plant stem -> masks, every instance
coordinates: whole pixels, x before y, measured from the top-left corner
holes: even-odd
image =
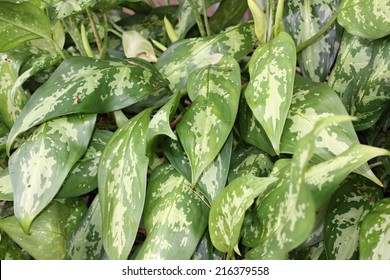
[[[100,57],[101,59],[105,59],[106,55],[107,47],[108,49],[108,44],[109,40],[108,39],[108,19],[106,13],[103,14],[104,24],[104,38],[102,50],[100,52]]]
[[[202,4],[203,8],[204,19],[206,30],[207,36],[211,36],[211,31],[208,18],[207,13],[206,5],[205,4],[205,0],[202,0]]]
[[[313,36],[307,40],[297,46],[297,50],[296,48],[297,53],[301,52],[302,50],[318,41],[328,30],[330,28],[337,18],[339,12],[336,12],[327,23],[327,24],[324,25],[322,29]]]
[[[279,0],[277,6],[277,8],[275,16],[275,21],[273,33],[273,37],[275,37],[280,33],[282,28],[281,27],[283,15],[284,4],[284,0]]]
[[[201,37],[206,37],[207,35],[199,12],[196,5],[195,0],[189,0],[189,3],[191,7],[197,23],[199,31],[200,31]]]
[[[100,53],[102,52],[103,46],[101,39],[98,32],[94,21],[92,15],[91,11],[88,9],[86,9],[87,13],[91,26],[95,39],[99,52]]]
[[[70,35],[77,48],[82,56],[87,56],[87,54],[84,48],[81,35],[79,30],[72,16],[64,19],[63,18],[62,22],[65,29]]]

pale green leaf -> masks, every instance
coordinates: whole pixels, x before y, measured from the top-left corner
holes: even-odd
[[[245,211],[251,206],[255,198],[265,191],[267,187],[278,180],[275,178],[259,178],[251,175],[239,177],[232,182],[219,194],[210,210],[209,223],[209,231],[212,242],[215,248],[222,252],[227,252],[230,257],[239,240],[241,228],[244,218]]]
[[[56,119],[42,124],[12,155],[9,160],[9,170],[13,188],[15,207],[15,216],[26,233],[28,233],[31,224],[34,218],[47,206],[57,193],[73,165],[77,162],[86,151],[91,138],[96,119],[96,115],[78,115]]]
[[[59,20],[80,12],[83,11],[92,6],[96,3],[101,1],[93,0],[63,0],[61,1],[57,1],[48,7],[48,10],[50,18],[54,20]]]
[[[145,156],[146,150],[146,141],[151,109],[147,109],[132,118],[125,124],[118,129],[110,139],[105,148],[101,157],[98,169],[98,183],[100,202],[102,211],[103,225],[103,244],[106,252],[110,259],[127,259],[136,237],[142,213],[144,207],[146,188],[146,179],[149,159]]]
[[[232,56],[237,60],[243,57],[252,49],[255,42],[255,37],[252,23],[243,23],[212,37],[206,38],[194,38],[181,40],[170,46],[162,55],[156,65],[164,77],[170,81],[170,88],[175,93],[186,87],[188,76],[194,71],[210,64],[216,54],[220,54]]]
[[[38,260],[58,260],[65,259],[66,255],[66,237],[64,229],[69,213],[67,207],[57,202],[52,202],[34,221],[31,226],[30,234],[25,234],[14,215],[0,220],[0,229],[6,232],[13,240],[33,257]]]
[[[355,175],[344,182],[336,193],[332,197],[327,211],[324,232],[324,239],[325,247],[328,259],[346,260],[351,259],[356,259],[358,255],[359,236],[361,224],[363,220],[373,207],[376,202],[383,197],[382,191],[371,182],[366,179],[359,176]]]
[[[196,184],[200,176],[205,169],[217,156],[229,135],[235,121],[238,109],[240,94],[240,71],[238,63],[232,57],[224,57],[216,64],[207,66],[193,73],[189,78],[188,85],[189,95],[194,101],[177,126],[177,132],[180,140],[189,159],[192,173],[192,185]]]
[[[280,139],[288,113],[292,98],[296,63],[296,55],[295,44],[289,35],[282,31],[278,36],[269,42],[258,47],[252,56],[249,65],[250,81],[245,91],[245,95],[246,101],[264,130],[269,139],[276,154],[280,153]]]
[[[360,259],[379,260],[390,260],[390,198],[386,198],[376,203],[372,210],[365,218],[361,226],[360,236],[359,241],[359,245]]]
[[[201,196],[195,193],[186,179],[182,176],[170,165],[161,165],[154,170],[150,177],[144,212],[144,222],[147,235],[146,239],[136,257],[138,259],[150,259],[154,260],[163,259],[177,259],[181,260],[190,259],[203,235],[207,225],[208,209]]]
[[[157,62],[157,58],[155,54],[154,49],[152,45],[148,40],[135,30],[130,30],[122,33],[122,43],[125,55],[127,58],[136,57],[141,58],[147,61],[152,62]]]
[[[21,133],[36,125],[53,118],[74,113],[99,113],[115,111],[124,108],[141,100],[161,88],[167,85],[167,82],[152,65],[140,59],[129,59],[125,61],[111,61],[97,60],[85,57],[72,57],[65,60],[56,70],[51,76],[50,79],[39,88],[24,107],[19,117],[12,128],[8,141],[8,150],[17,136]]]
[[[0,202],[1,200],[6,201],[13,201],[13,191],[12,187],[11,178],[9,174],[9,170],[8,168],[6,169],[1,171],[0,174]]]
[[[343,0],[340,6],[340,12],[338,16],[338,23],[345,28],[348,33],[370,39],[376,39],[384,37],[390,33],[390,0]]]
[[[2,39],[0,43],[0,52],[6,51],[16,47],[24,42],[29,40],[43,37],[44,38],[51,38],[51,31],[49,19],[43,11],[35,5],[28,2],[23,2],[18,4],[5,1],[1,3],[0,10],[0,32],[2,35]]]
[[[102,238],[102,217],[99,199],[99,196],[96,196],[89,208],[88,212],[86,214],[73,232],[71,236],[67,239],[67,255],[69,259],[76,260],[94,260],[101,259],[104,251],[103,247]]]

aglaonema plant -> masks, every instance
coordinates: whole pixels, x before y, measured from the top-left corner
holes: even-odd
[[[390,214],[388,185],[390,180],[390,90],[389,86],[390,68],[390,1],[324,0],[260,0],[236,1],[190,0],[168,1],[160,7],[152,1],[129,0],[47,1],[0,1],[0,259],[203,259],[390,259]]]

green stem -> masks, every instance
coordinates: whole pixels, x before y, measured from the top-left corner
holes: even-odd
[[[336,12],[327,23],[328,24],[324,25],[322,29],[313,36],[307,40],[297,46],[297,50],[296,48],[297,53],[301,52],[302,50],[318,41],[328,30],[333,24],[336,20],[339,12]]]
[[[195,17],[198,26],[199,32],[200,30],[201,37],[205,37],[207,36],[204,25],[202,21],[201,17],[196,5],[195,0],[190,0],[189,3],[191,7]]]
[[[205,4],[205,0],[202,0],[202,4],[203,8],[204,19],[206,30],[207,36],[211,36],[211,31],[208,18],[207,13],[207,9]]]
[[[279,0],[277,6],[277,8],[275,16],[275,21],[273,33],[273,37],[276,37],[280,32],[282,28],[281,29],[283,14],[284,4],[284,0]]]
[[[100,53],[101,53],[103,48],[103,44],[98,32],[91,12],[90,9],[86,9],[87,13],[92,29],[95,39],[99,52]]]
[[[102,49],[100,52],[100,57],[101,59],[105,59],[106,55],[106,53],[108,46],[108,41],[109,43],[108,36],[108,18],[106,14],[106,13],[103,14],[104,24],[104,39]]]

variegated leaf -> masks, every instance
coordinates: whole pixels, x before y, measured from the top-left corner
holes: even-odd
[[[85,202],[82,197],[78,197],[76,198],[57,199],[58,202],[61,203],[66,206],[68,210],[69,210],[67,214],[67,219],[64,228],[64,233],[66,237],[69,237],[70,235],[75,229],[81,221],[84,216],[87,212],[88,208]]]
[[[5,1],[2,1],[0,9],[0,32],[2,35],[2,39],[0,43],[0,52],[6,51],[16,47],[28,40],[39,38],[46,38],[50,39],[52,34],[51,31],[49,19],[43,11],[35,5],[28,2],[17,3],[13,3]]]
[[[6,201],[13,201],[13,192],[11,178],[9,174],[9,170],[7,167],[7,169],[0,171],[0,202],[1,200]]]
[[[360,236],[359,241],[359,245],[360,259],[379,260],[389,260],[390,258],[390,198],[386,198],[376,203],[372,210],[365,218],[361,226]]]
[[[170,165],[161,165],[154,170],[150,177],[144,213],[144,222],[147,233],[146,239],[136,257],[138,259],[190,259],[203,235],[207,225],[208,209],[201,196],[194,191],[186,179],[182,176]]]
[[[348,86],[353,80],[359,72],[363,70],[370,62],[373,50],[373,41],[349,34],[348,32],[344,32],[337,60],[335,65],[331,73],[328,84],[341,98],[346,109],[350,112],[351,106],[352,96],[348,96],[345,92]]]
[[[131,119],[119,128],[110,139],[105,148],[101,157],[98,169],[98,183],[100,202],[102,211],[103,225],[103,244],[106,252],[110,259],[127,259],[135,239],[144,206],[146,187],[146,179],[149,159],[145,156],[146,150],[146,141],[151,109],[146,109]]]
[[[64,182],[63,185],[55,197],[60,198],[75,197],[80,196],[92,191],[98,187],[97,178],[97,173],[99,161],[102,153],[107,143],[112,136],[112,132],[104,130],[96,130],[93,135],[90,143],[88,148],[86,152],[83,156],[72,168]]]
[[[300,0],[298,1],[286,1],[283,20],[286,30],[293,38],[297,45],[301,44],[320,31],[336,12],[340,4],[341,0]],[[316,42],[304,49],[298,54],[297,59],[303,75],[309,79],[318,82],[324,82],[330,70],[334,63],[339,48],[341,37],[342,29],[334,23],[329,29],[324,37],[323,36]]]
[[[315,122],[321,119],[336,115],[348,115],[340,99],[333,90],[324,84],[313,83],[297,75],[295,85],[295,92],[283,133],[281,143],[281,153],[293,154],[297,141],[309,133],[314,126]],[[358,138],[351,122],[347,121],[342,123],[333,124],[326,129],[321,131],[315,143],[314,160],[319,161],[327,160],[347,150],[351,145],[359,143]],[[381,184],[369,168],[368,165],[362,165],[356,172],[365,176],[378,184]]]
[[[103,247],[102,238],[102,217],[100,205],[99,196],[96,196],[89,208],[88,212],[83,218],[71,235],[67,240],[67,255],[69,259],[76,260],[96,260],[101,259],[104,251]]]
[[[171,139],[169,139],[163,143],[162,147],[164,154],[164,155],[172,165],[179,173],[180,174],[185,177],[186,180],[190,182],[191,180],[191,169],[188,158],[185,154],[185,152],[180,142],[179,141],[175,141]]]
[[[25,234],[14,215],[0,220],[0,229],[6,232],[13,240],[33,257],[38,260],[58,260],[65,259],[66,255],[66,237],[64,229],[68,217],[69,209],[61,203],[56,202],[52,202],[34,221],[31,226],[30,234]]]
[[[360,227],[363,220],[373,207],[376,202],[383,197],[382,191],[371,182],[359,176],[355,175],[344,182],[336,193],[332,197],[328,208],[325,222],[324,237],[325,247],[328,259],[335,259],[339,260],[356,259],[358,256],[358,248]]]
[[[226,185],[228,175],[231,156],[232,151],[233,137],[231,133],[220,152],[214,160],[210,165],[206,167],[199,179],[197,188],[195,189],[200,191],[209,203],[211,206],[222,190]]]
[[[25,232],[28,233],[31,224],[33,220],[49,203],[54,197],[60,188],[72,166],[77,162],[86,151],[91,138],[96,119],[96,115],[78,115],[56,119],[42,124],[12,155],[9,160],[9,169],[13,188],[15,207],[15,216]]]
[[[280,153],[280,139],[288,113],[292,98],[295,72],[296,62],[296,55],[295,44],[289,35],[282,31],[278,36],[269,42],[258,47],[252,56],[249,65],[250,81],[245,91],[245,98],[254,115],[261,125],[269,139],[276,154]]]
[[[299,248],[290,252],[289,257],[290,260],[324,260],[328,259],[326,257],[324,243],[322,240],[321,242],[320,242],[309,247],[301,248]]]
[[[170,88],[175,93],[186,87],[187,79],[192,72],[209,64],[215,59],[216,54],[220,54],[232,56],[237,60],[243,57],[252,49],[255,42],[255,37],[252,23],[243,23],[212,37],[206,38],[194,38],[181,40],[170,46],[162,55],[156,65],[164,77],[170,81]]]
[[[277,186],[264,194],[258,198],[256,210],[259,223],[263,230],[259,238],[261,241],[259,245],[249,251],[245,256],[250,259],[286,259],[289,251],[295,248],[304,242],[310,235],[315,225],[315,205],[310,191],[305,184],[305,170],[308,163],[314,153],[315,141],[320,132],[331,124],[332,122],[344,120],[350,118],[343,116],[338,116],[321,120],[316,123],[311,131],[298,142],[289,168],[290,174],[289,178],[281,178]]]
[[[3,54],[0,59],[0,115],[5,125],[9,128],[11,128],[26,102],[27,102],[27,97],[21,87],[16,87],[14,91],[12,89],[17,79],[18,73],[16,68],[12,62],[8,59],[7,54]]]
[[[252,175],[258,177],[267,177],[272,169],[272,163],[269,155],[261,151],[254,147],[245,147],[236,150],[232,155],[228,180],[230,182],[236,178],[242,176],[248,175]]]
[[[0,230],[1,239],[0,242],[0,259],[3,260],[27,260],[31,259],[31,256],[17,244],[3,231]]]
[[[171,96],[169,101],[159,110],[156,113],[151,120],[149,124],[148,136],[147,137],[148,153],[149,153],[157,137],[161,135],[165,135],[169,137],[174,140],[177,140],[177,136],[175,134],[172,130],[170,125],[170,121],[171,115],[175,113],[177,109],[180,99],[180,94],[177,93]]]
[[[129,59],[125,61],[111,61],[97,60],[85,57],[72,57],[65,60],[56,70],[51,76],[49,80],[40,87],[32,96],[21,112],[20,116],[15,123],[10,133],[8,141],[8,150],[18,135],[32,127],[45,121],[56,117],[74,113],[100,113],[114,111],[121,109],[137,102],[159,89],[167,85],[167,82],[152,65],[140,59]]]
[[[240,23],[245,15],[245,14],[248,9],[248,5],[247,1],[235,1],[232,0],[228,1],[222,1],[217,4],[217,9],[208,20],[210,28],[213,34],[217,34],[226,28],[230,26],[236,25]],[[255,25],[256,27],[256,22]]]
[[[210,65],[196,71],[189,77],[188,86],[189,95],[194,101],[177,126],[177,131],[179,138],[190,161],[192,177],[191,176],[193,186],[197,183],[200,176],[207,166],[213,161],[220,151],[230,133],[235,121],[238,109],[240,94],[240,71],[238,63],[231,57],[223,57],[217,64]]]
[[[92,6],[98,2],[100,1],[95,0],[84,0],[80,1],[74,0],[63,0],[59,1],[56,1],[51,5],[48,8],[49,15],[51,19],[56,20],[62,19],[72,15],[80,12]]]
[[[262,230],[259,222],[256,215],[256,210],[255,212],[253,208],[250,208],[246,213],[244,219],[241,231],[241,241],[240,239],[241,244],[247,247],[252,248],[257,246],[262,241],[258,238],[260,238]]]
[[[270,141],[267,136],[263,128],[256,118],[243,97],[241,99],[238,117],[239,119],[239,126],[242,138],[246,142],[269,154],[269,155],[274,156],[275,152]]]
[[[344,27],[351,34],[370,39],[378,39],[390,34],[390,0],[343,0],[340,6],[340,12],[337,19],[340,25]]]
[[[390,85],[389,81],[390,73],[390,38],[376,41],[370,63],[370,65],[360,72],[355,79],[346,90],[347,94],[352,95],[351,100],[352,101],[350,113],[358,118],[358,121],[354,124],[355,130],[364,130],[370,127],[377,122],[381,115],[388,107],[390,103]]]
[[[344,152],[329,160],[310,167],[307,171],[305,177],[305,181],[312,194],[315,204],[317,208],[324,204],[347,176],[358,167],[364,164],[371,159],[378,156],[390,156],[390,151],[384,149],[360,144],[354,144]]]
[[[234,250],[238,251],[236,247],[238,244],[242,223],[243,223],[245,211],[251,206],[255,198],[265,191],[267,187],[278,180],[275,178],[260,178],[250,175],[246,175],[236,179],[225,188],[216,199],[210,211],[209,222],[209,231],[212,243],[219,251],[228,253],[228,257],[232,256]]]
[[[2,122],[1,117],[0,119],[0,152],[3,152],[6,148],[6,142],[8,137],[9,131],[8,127]]]
[[[222,260],[223,258],[223,253],[216,250],[214,248],[210,239],[210,237],[208,231],[206,231],[205,234],[199,243],[196,249],[196,250],[191,258],[191,260]]]

